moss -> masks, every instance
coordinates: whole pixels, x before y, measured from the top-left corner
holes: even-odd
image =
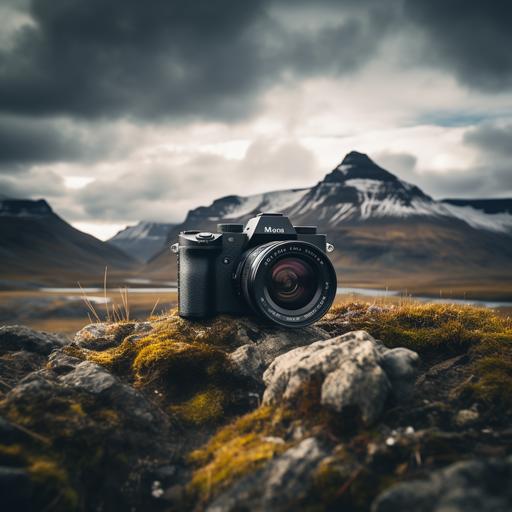
[[[290,412],[282,408],[260,407],[254,411],[241,417],[231,424],[219,430],[203,448],[193,451],[189,456],[189,462],[199,467],[194,471],[188,490],[203,501],[227,487],[231,483],[245,475],[258,469],[267,461],[290,447],[290,443],[280,442],[275,438],[284,435],[291,418]]]
[[[323,323],[325,327],[338,333],[359,329],[365,330],[391,347],[402,346],[421,352],[438,351],[453,353],[460,353],[481,342],[491,335],[512,337],[512,323],[510,319],[500,318],[491,309],[445,304],[421,304],[415,303],[397,306],[373,307],[363,303],[351,303],[333,307]],[[338,322],[342,319],[343,323]]]
[[[210,388],[193,396],[191,399],[181,404],[172,406],[169,409],[171,413],[179,417],[183,422],[197,425],[217,422],[223,417],[226,401],[226,393],[220,389]]]
[[[77,491],[71,486],[67,471],[60,465],[51,459],[45,458],[36,458],[31,461],[27,469],[33,481],[36,485],[35,494],[33,498],[36,503],[47,504],[41,508],[45,509],[47,506],[53,510],[71,511],[77,509],[79,501]]]
[[[196,424],[220,422],[239,411],[238,398],[246,383],[234,375],[227,357],[227,351],[236,345],[236,323],[222,317],[200,323],[194,323],[180,318],[174,311],[170,315],[153,322],[153,330],[144,336],[129,334],[118,345],[104,350],[89,350],[75,345],[65,349],[67,353],[100,364],[137,387],[147,391],[151,399],[158,401],[162,407],[173,413],[174,417],[186,423]]]
[[[0,465],[11,467],[22,468],[30,476],[32,484],[31,503],[34,509],[42,510],[48,507],[57,511],[71,511],[76,510],[78,503],[78,494],[71,484],[68,473],[61,463],[56,459],[54,454],[46,453],[39,448],[28,445],[13,444],[11,445],[0,445]]]

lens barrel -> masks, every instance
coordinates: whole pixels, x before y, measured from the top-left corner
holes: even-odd
[[[235,277],[239,289],[244,298],[255,312],[276,323],[288,327],[300,327],[308,325],[320,319],[327,312],[335,298],[337,285],[336,274],[328,256],[316,246],[304,241],[289,240],[270,242],[251,249],[244,256]]]

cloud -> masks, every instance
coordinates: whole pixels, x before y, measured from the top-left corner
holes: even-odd
[[[66,195],[66,189],[62,177],[53,171],[34,168],[28,171],[25,171],[15,176],[5,176],[0,175],[0,187],[1,195],[12,198],[61,198]]]
[[[354,4],[337,7],[327,2],[333,12],[330,18],[307,30],[285,21],[305,7],[277,1],[245,2],[234,0],[205,1],[157,0],[148,4],[134,0],[34,0],[31,5],[31,21],[17,30],[11,46],[0,51],[0,109],[9,112],[43,115],[62,114],[93,118],[108,116],[132,116],[145,119],[186,117],[232,120],[251,114],[258,105],[259,93],[273,83],[324,73],[345,74],[357,69],[373,56],[383,35],[392,23],[392,10],[372,1],[367,9],[356,8]],[[284,15],[272,10],[273,6],[280,5]]]
[[[496,0],[489,2],[474,0],[431,0],[427,1],[405,0],[404,16],[424,38],[423,63],[440,67],[453,74],[464,84],[487,91],[498,91],[509,90],[512,85],[512,30],[512,4],[507,0]]]
[[[464,137],[464,142],[469,145],[473,146],[484,152],[486,156],[492,159],[501,158],[512,158],[512,124],[500,124],[486,123],[469,130]],[[512,165],[510,170],[512,173]]]
[[[142,158],[138,161],[124,162],[120,165],[131,167],[120,175],[115,172],[105,170],[102,177],[75,193],[75,202],[81,206],[83,217],[113,221],[136,221],[141,219],[160,221],[181,221],[189,209],[211,202],[218,197],[237,193],[247,195],[282,188],[291,188],[291,183],[311,184],[318,170],[316,160],[311,152],[294,141],[274,141],[264,138],[255,141],[248,149],[242,160],[229,159],[210,153],[171,154],[165,152],[150,159]],[[80,219],[80,214],[76,210],[68,212],[73,220]]]

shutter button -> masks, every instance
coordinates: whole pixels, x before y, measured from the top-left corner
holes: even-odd
[[[210,240],[214,238],[214,236],[212,233],[208,232],[201,232],[196,235],[196,237],[197,239],[202,240]]]

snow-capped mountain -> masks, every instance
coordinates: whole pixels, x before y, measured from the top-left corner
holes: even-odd
[[[510,264],[512,260],[512,215],[505,209],[491,207],[488,199],[485,210],[473,204],[460,204],[435,200],[416,186],[406,182],[376,164],[366,155],[353,151],[346,155],[342,162],[312,188],[277,191],[249,196],[227,196],[216,200],[209,206],[203,206],[190,211],[183,223],[174,227],[169,235],[171,240],[176,239],[179,231],[187,229],[216,230],[217,222],[242,222],[262,211],[285,212],[295,225],[315,225],[339,248],[332,256],[340,275],[360,284],[381,282],[385,286],[397,281],[402,288],[411,279],[416,283],[428,280],[431,285],[438,277],[441,284],[459,275],[461,283],[473,279],[483,279],[491,272],[494,276],[512,275]],[[149,260],[148,271],[157,274],[165,269],[167,277],[175,272],[174,263],[165,249]]]
[[[128,226],[124,229],[118,232],[115,236],[107,241],[140,261],[146,261],[157,252],[162,249],[168,240],[169,233],[174,226],[172,223],[164,223],[141,221],[133,226]]]
[[[428,217],[440,219],[459,219],[473,228],[512,233],[512,208],[508,212],[503,205],[504,200],[485,200],[486,208],[478,208],[474,201],[454,200],[436,201],[416,186],[402,180],[373,162],[367,155],[353,151],[346,155],[342,162],[322,180],[311,188],[276,191],[248,196],[226,196],[216,200],[209,206],[202,206],[190,211],[180,228],[191,229],[196,226],[203,228],[208,224],[224,221],[244,221],[251,216],[263,211],[284,212],[290,216],[296,224],[310,224],[319,225],[328,231],[356,223],[366,222],[373,219],[405,219],[415,217]],[[503,206],[498,211],[490,205],[494,201],[499,201]]]

